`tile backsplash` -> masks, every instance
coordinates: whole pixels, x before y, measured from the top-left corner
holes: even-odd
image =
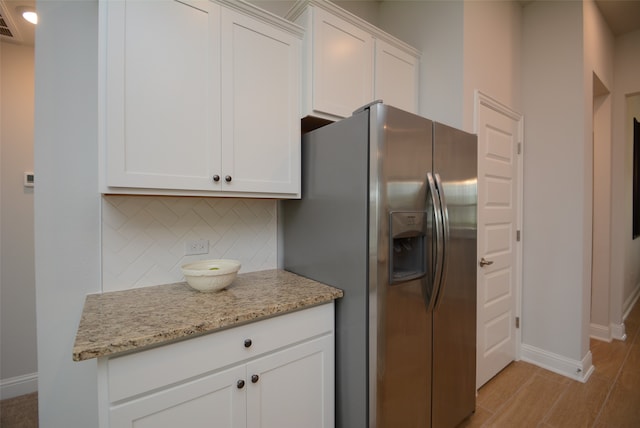
[[[277,268],[277,202],[273,200],[251,199],[136,196],[103,196],[102,203],[102,287],[104,292],[182,281],[180,266],[188,262],[203,259],[227,258],[240,260],[242,264],[241,272],[247,272]],[[185,242],[197,239],[209,240],[209,254],[185,256]]]

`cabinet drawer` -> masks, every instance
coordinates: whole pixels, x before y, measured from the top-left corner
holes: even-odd
[[[249,360],[286,346],[328,333],[333,332],[334,314],[333,302],[323,305],[275,317],[206,335],[119,357],[101,359],[100,365],[107,370],[109,397],[108,401],[112,403],[126,398],[221,369],[230,365]],[[248,338],[252,344],[246,348],[245,343]]]

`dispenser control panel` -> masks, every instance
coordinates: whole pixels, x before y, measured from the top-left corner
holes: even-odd
[[[419,278],[426,274],[426,235],[425,231],[426,225],[426,213],[422,211],[392,211],[390,214],[390,232],[389,279],[390,284],[395,284]]]

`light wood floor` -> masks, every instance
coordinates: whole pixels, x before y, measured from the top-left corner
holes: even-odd
[[[33,393],[24,395],[0,401],[0,428],[38,428],[38,399],[37,392]]]
[[[586,383],[578,382],[523,362],[514,362],[478,390],[475,414],[459,427],[467,428],[476,427],[522,428],[527,427],[550,428],[625,428],[640,427],[640,302],[637,302],[625,322],[627,340],[608,343],[592,339],[590,344],[595,371]]]
[[[514,362],[481,388],[477,398],[476,413],[458,428],[486,427],[503,428],[523,428],[527,427],[548,428],[640,428],[640,302],[638,302],[625,322],[627,337],[626,342],[616,341],[609,343],[593,340],[590,345],[596,370],[586,383],[574,381],[524,362]],[[2,401],[0,411],[0,428],[37,428],[37,393]]]

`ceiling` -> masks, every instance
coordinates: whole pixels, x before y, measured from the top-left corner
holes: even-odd
[[[35,0],[0,0],[0,14],[2,19],[0,21],[0,40],[5,41],[9,41],[21,44],[34,45],[35,26],[24,20],[21,15],[22,8],[29,8],[35,11]]]
[[[2,18],[0,21],[0,39],[4,41],[6,40],[22,44],[34,45],[34,26],[21,18],[20,8],[29,7],[35,10],[35,0],[0,0],[0,14]],[[615,36],[640,29],[640,0],[595,0],[595,2],[612,31]],[[532,2],[531,0],[518,0],[521,4],[525,5]]]
[[[612,31],[615,37],[625,33],[640,29],[640,0],[595,0],[595,2]]]

